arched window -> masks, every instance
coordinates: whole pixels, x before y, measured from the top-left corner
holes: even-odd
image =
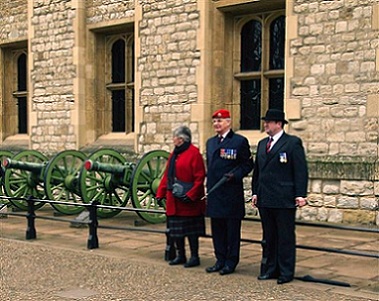
[[[18,125],[17,132],[20,134],[27,134],[27,56],[25,53],[21,53],[18,57],[16,61],[17,79],[17,90],[13,92],[13,96],[17,99],[17,111]]]
[[[240,35],[240,72],[234,76],[240,83],[240,130],[260,130],[262,124],[261,117],[267,109],[272,108],[284,109],[284,83],[285,19],[284,15],[264,14],[255,16],[242,25]]]
[[[111,132],[134,132],[134,46],[132,36],[123,36],[114,36],[108,37],[110,42],[109,47],[110,73],[110,81],[106,86],[111,96]]]

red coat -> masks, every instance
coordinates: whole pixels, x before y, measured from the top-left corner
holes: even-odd
[[[175,165],[175,175],[177,179],[181,181],[195,183],[191,189],[186,195],[193,201],[189,203],[186,203],[174,198],[171,191],[167,190],[167,181],[168,165],[173,154],[171,153],[167,163],[166,169],[163,176],[157,191],[156,198],[166,198],[166,212],[167,216],[199,216],[205,214],[205,200],[200,200],[204,195],[205,166],[204,161],[200,153],[198,148],[191,144],[189,148],[182,153],[180,153],[177,157]]]

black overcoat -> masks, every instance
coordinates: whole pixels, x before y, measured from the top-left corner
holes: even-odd
[[[268,154],[266,154],[266,146],[268,138],[262,139],[258,144],[252,183],[252,193],[258,196],[257,203],[257,207],[276,208],[295,208],[295,197],[306,197],[307,193],[308,176],[308,172],[305,154],[301,139],[295,136],[289,135],[284,132]]]
[[[206,213],[208,217],[215,218],[234,218],[241,219],[245,216],[244,194],[243,179],[252,169],[254,165],[253,158],[251,158],[251,152],[248,140],[244,137],[231,131],[220,144],[217,136],[208,139],[206,146],[207,176],[207,192],[227,173],[233,171],[233,178],[229,181],[225,183],[207,197],[207,206]]]

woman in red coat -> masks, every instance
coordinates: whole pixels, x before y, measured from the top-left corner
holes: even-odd
[[[199,246],[199,236],[205,235],[205,221],[204,217],[205,209],[205,200],[202,200],[204,193],[205,167],[203,159],[198,148],[191,143],[191,132],[189,128],[185,126],[180,126],[173,132],[173,143],[175,147],[168,160],[165,172],[158,188],[156,196],[157,201],[161,201],[164,197],[166,200],[166,214],[171,237],[175,242],[177,253],[176,258],[169,262],[170,265],[184,264],[185,267],[192,267],[200,265],[200,260],[198,252]],[[188,183],[192,187],[181,196],[176,198],[173,194],[174,182],[175,179]],[[185,253],[185,237],[188,237],[191,254],[191,258],[187,261]]]

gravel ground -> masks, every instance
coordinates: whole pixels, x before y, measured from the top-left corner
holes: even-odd
[[[1,267],[1,285],[0,299],[9,301],[40,300],[79,300],[83,301],[100,300],[214,300],[313,300],[353,301],[374,300],[357,296],[349,296],[349,291],[340,294],[333,291],[315,289],[314,286],[301,282],[295,282],[284,285],[277,285],[275,281],[266,281],[260,282],[250,276],[236,273],[231,275],[223,276],[216,274],[208,274],[204,272],[204,267],[185,269],[181,266],[170,267],[165,261],[159,262],[134,258],[123,258],[101,254],[89,251],[66,249],[61,247],[47,246],[39,242],[21,241],[6,239],[0,239]]]

